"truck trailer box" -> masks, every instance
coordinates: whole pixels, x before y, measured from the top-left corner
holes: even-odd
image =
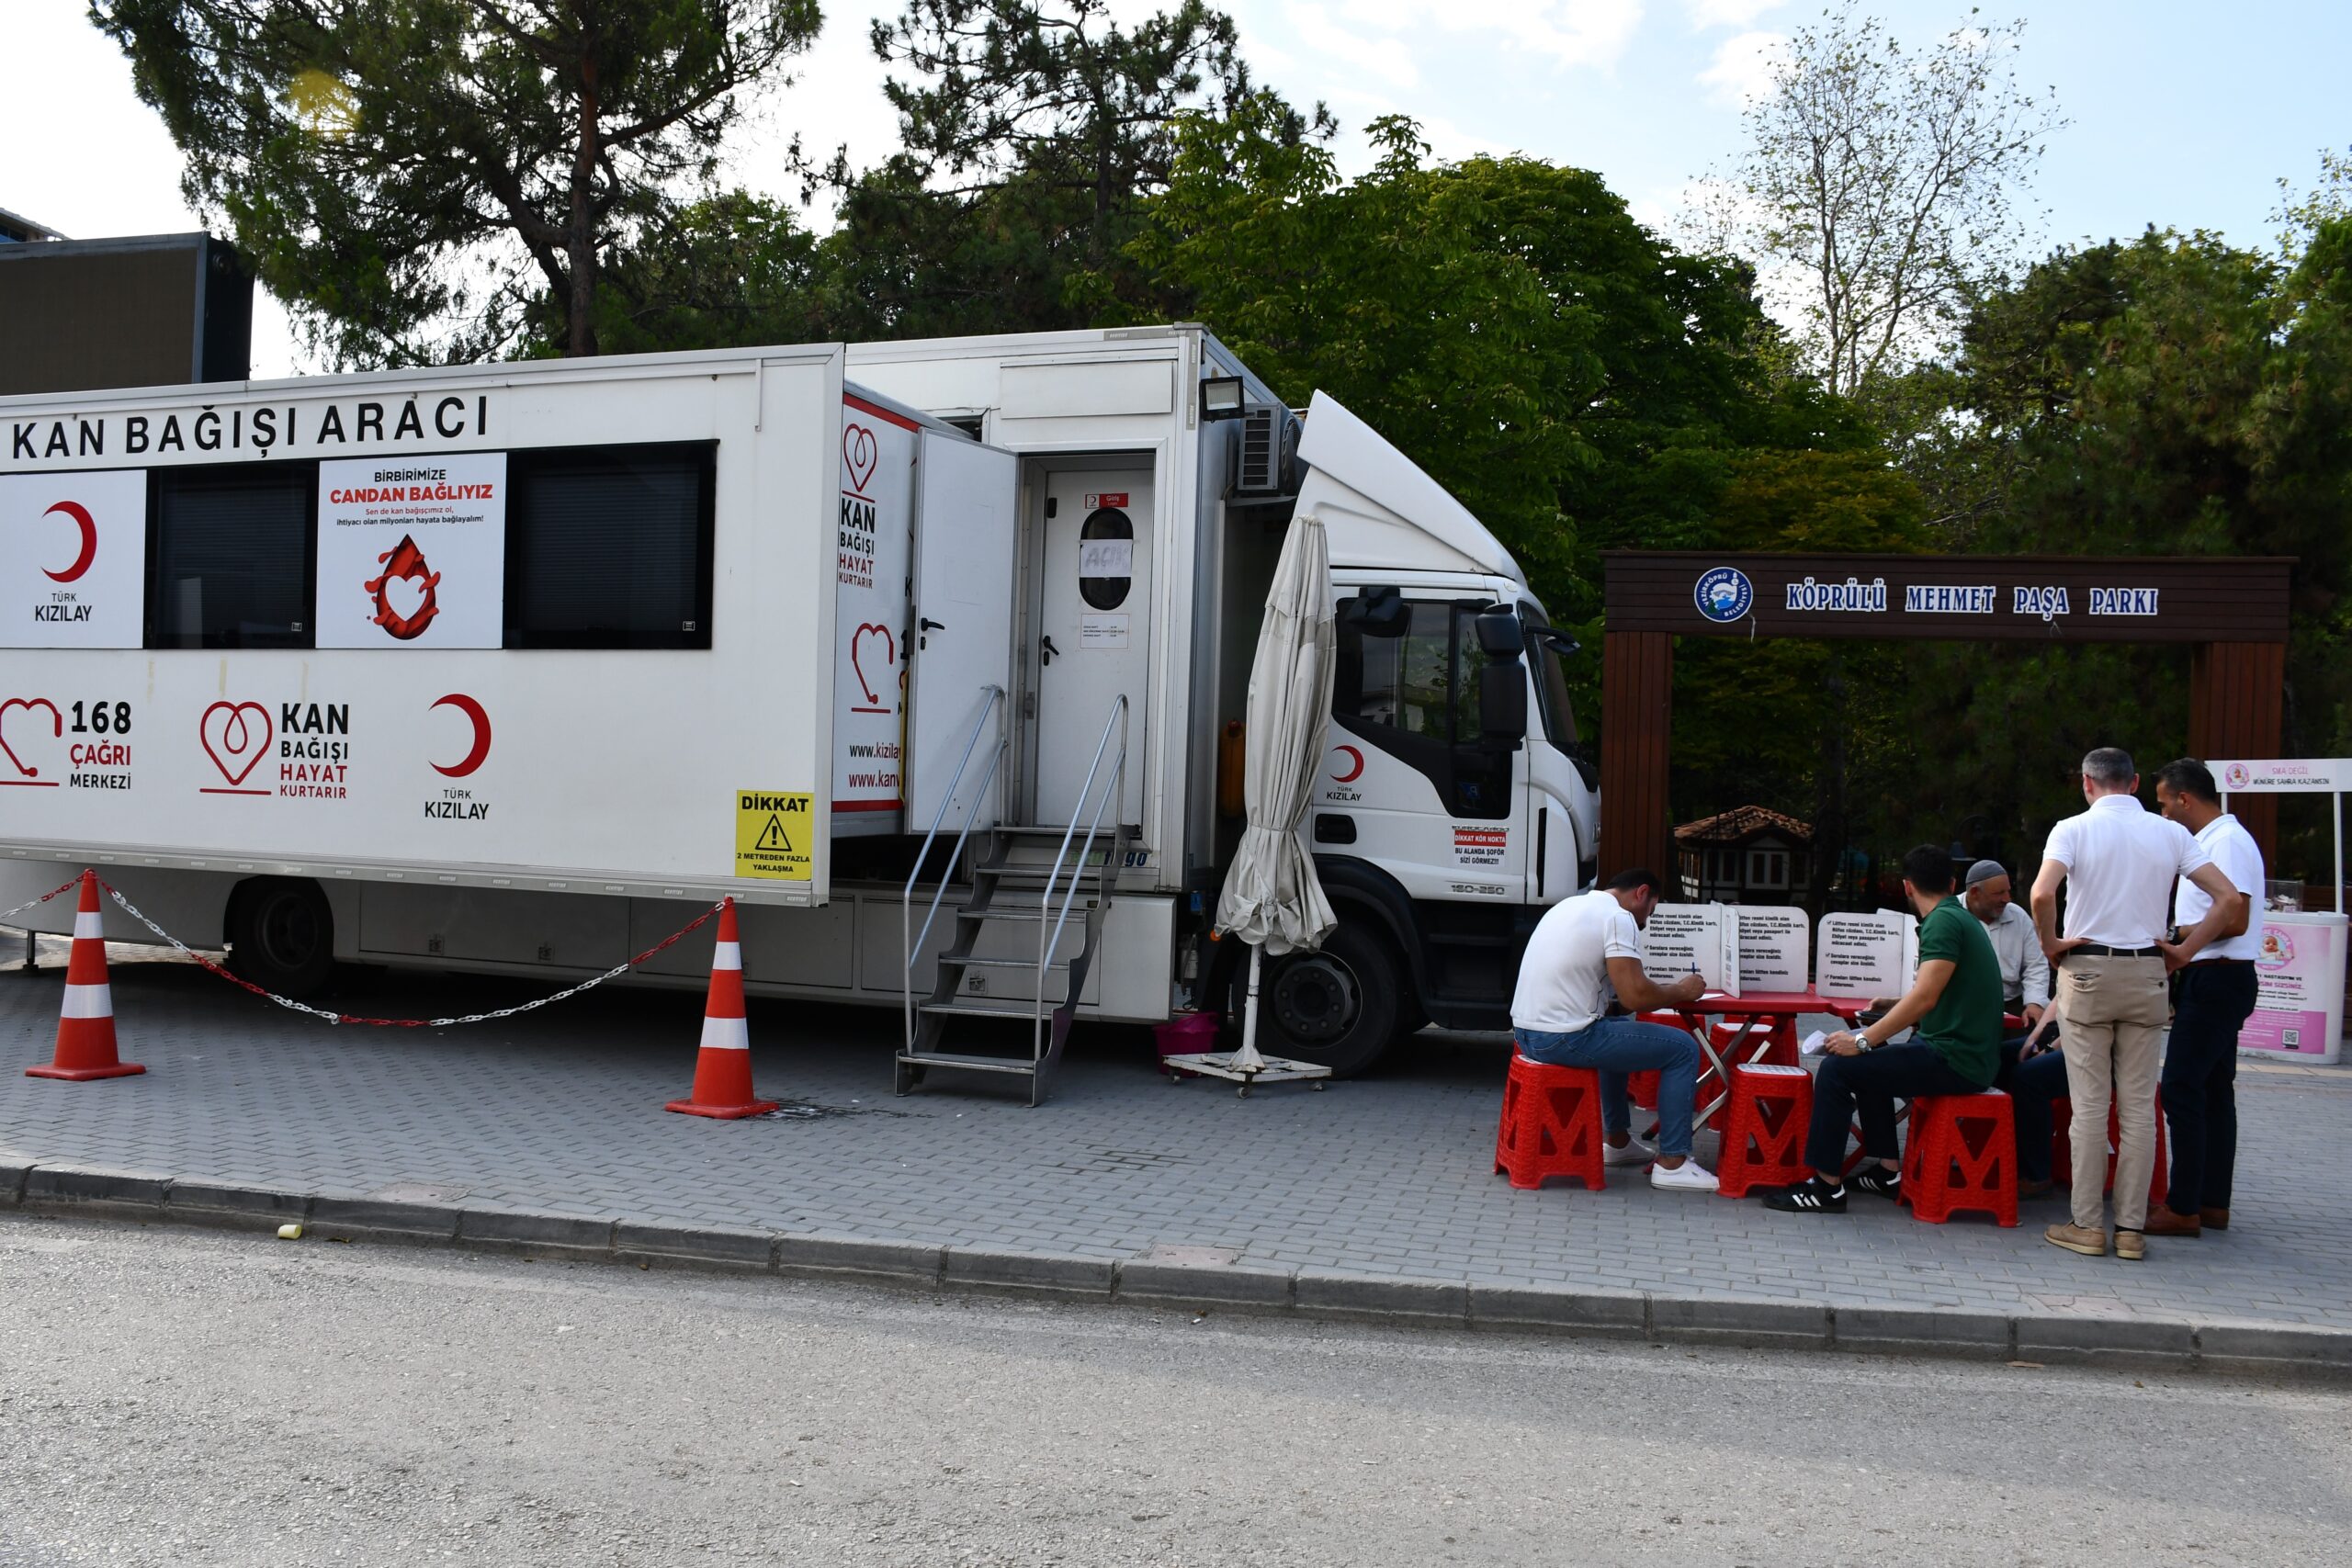
[[[228,392],[84,394],[59,407],[0,413],[10,457],[0,491],[0,853],[11,858],[529,890],[816,904],[827,897],[833,837],[899,832],[906,807],[906,644],[917,514],[928,502],[933,534],[1010,525],[1011,458],[844,382],[838,346],[775,353],[407,373]],[[962,615],[934,636],[972,645],[931,662],[927,720],[967,724],[981,690],[1003,680],[1002,637]],[[985,572],[950,550],[963,592],[985,593]]]

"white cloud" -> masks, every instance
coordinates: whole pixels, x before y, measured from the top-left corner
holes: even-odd
[[[1703,30],[1720,27],[1745,27],[1767,12],[1779,8],[1786,0],[1684,0],[1692,30]]]
[[[1399,86],[1411,87],[1419,84],[1419,72],[1410,51],[1402,40],[1392,37],[1368,38],[1336,24],[1319,5],[1294,6],[1289,17],[1306,49],[1370,73]]]
[[[1726,107],[1744,108],[1770,93],[1775,72],[1786,55],[1787,39],[1780,34],[1752,30],[1725,40],[1716,49],[1711,65],[1695,77],[1711,101]]]

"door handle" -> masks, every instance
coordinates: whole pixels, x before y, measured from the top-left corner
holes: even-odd
[[[1049,665],[1053,658],[1058,655],[1058,650],[1055,646],[1050,637],[1040,637],[1040,666]]]
[[[927,618],[920,618],[919,623],[919,629],[925,632],[936,629],[945,629],[944,624]]]

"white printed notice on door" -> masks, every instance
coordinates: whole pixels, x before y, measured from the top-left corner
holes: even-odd
[[[1890,911],[1824,914],[1819,923],[1815,989],[1823,996],[1853,1000],[1899,997],[1908,988],[1916,964],[1917,920],[1912,915]]]
[[[1738,942],[1725,905],[1711,904],[1661,904],[1654,909],[1643,932],[1645,974],[1657,984],[1670,984],[1694,972],[1700,975],[1709,992],[1739,996],[1743,982]]]
[[[317,517],[318,648],[495,649],[503,643],[506,456],[502,453],[443,454],[423,460],[383,458],[321,462]]]
[[[1127,648],[1130,642],[1130,615],[1124,613],[1085,615],[1080,621],[1080,648],[1085,649],[1103,649]]]
[[[1736,929],[1741,983],[1748,993],[1803,993],[1810,979],[1810,925],[1804,910],[1791,908],[1735,906],[1729,911]]]

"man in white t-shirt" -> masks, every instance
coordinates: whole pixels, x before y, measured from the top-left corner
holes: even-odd
[[[2030,897],[2038,934],[2057,976],[2056,1010],[2064,1017],[2062,1043],[2072,1107],[2073,1223],[2050,1225],[2045,1240],[2089,1257],[2106,1254],[2105,1198],[2110,1104],[2120,1131],[2114,1181],[2116,1257],[2143,1259],[2145,1220],[2154,1155],[2154,1103],[2162,1031],[2169,1018],[2165,973],[2244,923],[2245,901],[2184,827],[2145,811],[2137,797],[2138,773],[2128,752],[2101,747],[2084,758],[2081,781],[2088,810],[2054,825]],[[2185,878],[2206,891],[2213,906],[2174,950],[2161,946],[2175,881]],[[2064,938],[2057,928],[2057,896],[2063,884],[2069,894]]]
[[[1695,973],[1661,987],[1644,971],[1640,931],[1659,901],[1660,880],[1651,872],[1635,869],[1613,877],[1605,887],[1555,904],[1539,921],[1523,954],[1511,1007],[1516,1048],[1532,1061],[1599,1070],[1608,1165],[1652,1162],[1651,1185],[1668,1190],[1716,1191],[1716,1179],[1690,1157],[1700,1047],[1687,1031],[1610,1013],[1611,1000],[1635,1011],[1687,1005],[1702,996],[1705,985]],[[1655,1151],[1631,1136],[1626,1075],[1633,1070],[1658,1070],[1658,1142]]]
[[[2259,846],[2234,816],[2222,810],[2216,780],[2202,761],[2181,758],[2159,770],[2155,789],[2161,814],[2186,829],[2248,903],[2244,927],[2208,944],[2197,956],[2175,961],[2173,944],[2163,944],[2173,970],[2174,1017],[2159,1089],[2171,1135],[2171,1160],[2166,1201],[2148,1217],[2149,1235],[2197,1236],[2208,1226],[2224,1230],[2228,1225],[2236,1141],[2234,1080],[2239,1032],[2256,1005],[2257,986],[2254,961],[2260,952],[2266,868]],[[2193,881],[2182,880],[2174,893],[2174,922],[2184,930],[2196,927],[2213,903]]]

